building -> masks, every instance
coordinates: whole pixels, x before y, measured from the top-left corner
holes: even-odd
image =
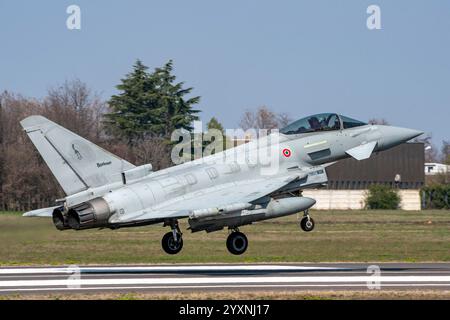
[[[423,143],[405,143],[391,149],[372,155],[369,159],[360,161],[350,158],[340,161],[333,165],[327,168],[327,172],[329,181],[327,189],[366,189],[373,184],[381,184],[402,189],[419,189],[425,184],[425,176],[423,169],[425,160]]]
[[[424,147],[423,143],[406,143],[393,148],[373,155],[367,160],[358,161],[352,158],[342,160],[327,168],[327,173],[329,182],[324,188],[313,190],[304,190],[302,195],[311,197],[318,200],[314,208],[319,209],[363,209],[365,205],[365,199],[369,186],[375,184],[381,184],[390,186],[394,188],[398,188],[401,199],[401,208],[407,210],[420,210],[421,206],[420,195],[420,188],[425,184],[425,173],[423,169],[425,161],[424,154]]]
[[[425,163],[424,170],[425,175],[430,175],[445,174],[450,173],[450,166],[445,164],[437,163]]]

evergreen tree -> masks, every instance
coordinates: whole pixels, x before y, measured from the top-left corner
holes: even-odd
[[[194,88],[183,89],[184,82],[175,83],[176,77],[172,75],[173,63],[170,59],[162,68],[156,68],[153,73],[147,73],[148,68],[139,60],[133,65],[133,71],[126,76],[117,87],[120,93],[112,96],[109,102],[111,112],[105,115],[105,124],[112,134],[126,139],[129,144],[149,136],[155,136],[169,139],[173,130],[181,128],[191,131],[193,121],[198,119],[198,110],[193,109],[193,105],[199,103],[200,97],[185,98]]]
[[[199,118],[196,114],[200,111],[193,109],[193,105],[198,104],[200,100],[199,96],[194,97],[186,100],[185,96],[191,93],[193,87],[183,89],[184,82],[175,83],[176,77],[172,75],[173,67],[173,63],[171,59],[161,68],[156,68],[154,73],[150,76],[155,80],[156,88],[158,92],[159,112],[161,119],[164,119],[157,131],[161,133],[166,137],[170,137],[173,130],[178,129],[185,129],[189,131],[193,131],[192,122],[199,119]]]
[[[213,116],[207,124],[207,129],[216,129],[222,132],[223,135],[224,133],[224,129],[221,123],[214,117]]]
[[[229,146],[235,145],[232,139],[226,135],[225,129],[224,129],[222,124],[214,117],[213,116],[207,124],[207,128],[208,130],[213,129],[219,130],[222,134],[222,139],[223,143],[222,150],[226,150]],[[203,148],[204,148],[211,143],[213,142],[211,141],[205,141],[205,138],[204,141]],[[218,152],[217,151],[216,149],[214,153]]]
[[[444,140],[442,143],[442,152],[441,150],[442,156],[442,162],[445,164],[450,165],[450,141]]]

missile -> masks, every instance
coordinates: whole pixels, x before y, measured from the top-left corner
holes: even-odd
[[[253,207],[254,207],[254,205],[250,203],[237,203],[233,204],[221,207],[217,207],[209,208],[205,209],[193,210],[190,216],[191,220],[192,219],[204,218],[214,216],[219,214],[223,214],[233,212],[239,211]]]

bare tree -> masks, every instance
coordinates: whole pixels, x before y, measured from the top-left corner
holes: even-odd
[[[2,204],[3,209],[16,210],[22,210],[41,205],[53,204],[52,200],[62,194],[52,175],[23,132],[19,124],[20,120],[32,114],[38,114],[42,111],[40,103],[34,99],[28,99],[21,96],[8,93],[3,93],[1,98],[2,102],[1,128],[2,146],[2,164],[3,168],[2,181]]]
[[[291,117],[286,113],[279,113],[277,119],[278,117],[278,122],[279,128],[281,128],[285,127],[293,121]]]
[[[43,115],[88,139],[103,146],[108,145],[106,137],[102,137],[101,118],[105,103],[84,84],[78,80],[66,82],[55,89],[50,89],[47,96],[41,100],[26,98],[20,95],[4,92],[0,96],[1,107],[0,112],[0,208],[12,210],[24,210],[54,205],[54,199],[65,195],[57,183],[49,169],[20,126],[20,121],[30,115]]]
[[[20,126],[20,121],[30,115],[42,115],[119,156],[135,164],[151,163],[156,170],[170,166],[170,145],[160,139],[150,137],[133,146],[128,146],[126,142],[105,133],[102,118],[107,105],[100,97],[79,80],[71,80],[48,90],[48,95],[40,100],[6,92],[0,94],[0,209],[15,210],[28,210],[48,206],[53,206],[56,198],[64,197],[64,193],[51,172]]]
[[[167,143],[167,142],[164,138],[155,138],[143,140],[131,149],[136,158],[136,165],[151,163],[153,167],[153,170],[158,170],[166,168],[171,165],[170,152],[171,145]]]
[[[389,123],[386,119],[382,118],[372,118],[370,119],[369,119],[368,123],[371,124],[385,125],[389,125]]]
[[[45,116],[74,132],[84,137],[96,140],[100,140],[101,130],[101,117],[106,108],[106,104],[102,101],[97,93],[93,93],[86,84],[77,79],[66,81],[62,84],[49,89],[47,97],[43,100],[43,112]]]
[[[286,113],[277,114],[265,106],[261,106],[254,111],[248,110],[244,113],[242,117],[240,122],[240,126],[243,130],[254,129],[269,129],[267,130],[283,127],[291,121],[289,117]]]
[[[424,145],[425,151],[424,149],[425,155],[425,162],[438,162],[439,158],[438,153],[438,151],[432,141],[432,135],[430,134],[425,134],[423,135],[418,137],[413,140],[413,142],[423,143]]]
[[[2,105],[3,95],[4,94],[0,95],[0,210],[4,210],[3,191],[3,186],[4,166],[4,161],[3,157],[5,152],[4,153],[3,134],[4,136],[3,130],[3,126],[2,109],[3,111]]]

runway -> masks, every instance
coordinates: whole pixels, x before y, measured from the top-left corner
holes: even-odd
[[[450,290],[450,263],[395,264],[244,264],[184,265],[113,266],[92,266],[38,267],[0,268],[0,294],[74,292],[140,292],[221,291],[267,291],[280,290],[284,291],[305,290],[420,290],[428,289],[439,290]]]

